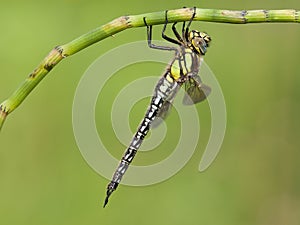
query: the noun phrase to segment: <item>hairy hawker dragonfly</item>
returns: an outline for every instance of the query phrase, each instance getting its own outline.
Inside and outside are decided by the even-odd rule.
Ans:
[[[111,194],[116,190],[121,180],[141,145],[144,138],[147,134],[151,126],[157,123],[156,117],[165,118],[171,108],[172,102],[176,94],[184,83],[186,92],[183,100],[183,104],[189,105],[204,101],[211,91],[210,87],[202,83],[200,76],[198,74],[201,63],[211,40],[210,36],[208,34],[194,30],[189,31],[190,25],[196,14],[196,8],[194,8],[194,12],[185,28],[185,21],[182,26],[182,34],[180,35],[176,28],[176,21],[172,26],[172,30],[176,38],[176,40],[166,35],[165,32],[168,22],[167,13],[168,11],[165,12],[165,23],[162,32],[162,38],[174,44],[178,45],[177,47],[161,46],[154,45],[152,42],[152,25],[148,25],[144,16],[144,22],[147,27],[147,33],[148,45],[150,48],[175,52],[175,56],[158,82],[154,90],[152,99],[144,118],[140,124],[129,146],[126,150],[115,172],[111,181],[107,187],[106,198],[104,204],[105,207]]]

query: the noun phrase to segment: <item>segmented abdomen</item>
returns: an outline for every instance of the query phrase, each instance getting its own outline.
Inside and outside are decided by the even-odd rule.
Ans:
[[[155,119],[157,114],[159,110],[162,106],[164,102],[172,96],[176,94],[179,87],[180,87],[175,80],[170,79],[170,73],[168,70],[165,75],[159,80],[155,88],[151,103],[146,113],[144,118],[140,124],[137,131],[134,136],[130,144],[122,158],[116,171],[115,172],[111,181],[108,185],[107,190],[110,193],[114,191],[117,187],[133,159],[137,151],[140,147],[144,138],[147,134],[150,128],[151,122]]]

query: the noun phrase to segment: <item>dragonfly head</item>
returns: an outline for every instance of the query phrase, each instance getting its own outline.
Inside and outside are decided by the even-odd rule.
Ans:
[[[196,30],[193,30],[189,32],[188,36],[188,40],[190,43],[190,47],[198,54],[205,55],[205,54],[207,50],[208,45],[209,47],[209,42],[211,41],[211,37],[206,33],[204,32],[200,32]]]

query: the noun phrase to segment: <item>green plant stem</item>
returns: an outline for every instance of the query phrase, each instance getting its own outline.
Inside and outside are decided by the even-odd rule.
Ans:
[[[26,79],[9,98],[0,104],[0,131],[8,114],[15,110],[23,101],[28,95],[50,71],[55,66],[64,58],[74,54],[91,45],[117,33],[126,29],[136,27],[140,27],[144,26],[143,18],[145,17],[149,25],[165,24],[165,11],[160,12],[156,12],[130,16],[122,16],[104,25],[91,31],[64,45],[54,48],[37,67]],[[299,23],[299,10],[288,9],[284,10],[261,10],[237,11],[214,9],[203,9],[197,8],[196,11],[195,21],[201,21],[223,23],[241,24],[254,23],[286,22]],[[183,9],[169,10],[168,13],[168,23],[187,21],[191,18],[194,10],[193,8],[181,8]]]

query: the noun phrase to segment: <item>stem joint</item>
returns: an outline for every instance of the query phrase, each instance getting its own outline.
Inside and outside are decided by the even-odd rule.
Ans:
[[[2,104],[4,103],[0,104],[0,117],[4,117],[4,118],[8,115],[9,111],[9,109],[4,105]]]

